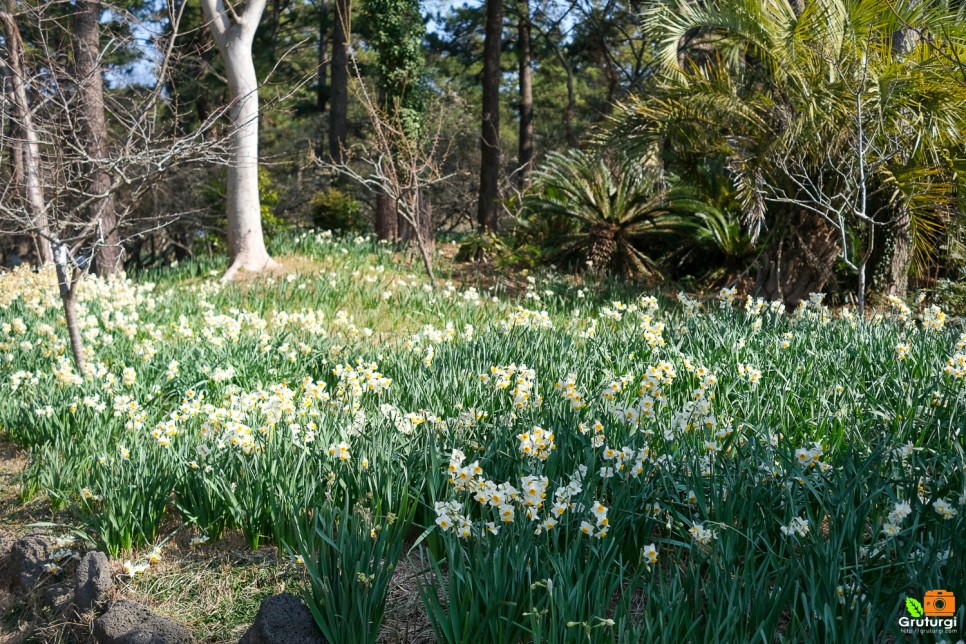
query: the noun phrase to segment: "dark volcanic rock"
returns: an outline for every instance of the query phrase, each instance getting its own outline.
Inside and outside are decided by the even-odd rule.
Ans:
[[[113,585],[111,574],[111,565],[107,556],[101,552],[88,552],[79,561],[75,578],[75,603],[81,612],[87,612],[105,605]]]
[[[30,533],[14,543],[9,556],[7,568],[9,583],[13,588],[28,591],[33,590],[46,573],[45,566],[53,552],[53,539],[41,533]]]
[[[309,609],[300,599],[287,593],[266,597],[261,603],[254,623],[242,637],[239,644],[326,644],[327,641],[319,630]]]
[[[172,619],[156,615],[141,604],[131,601],[123,601],[115,605],[94,622],[94,637],[99,644],[186,644],[191,641],[191,636],[185,627]]]

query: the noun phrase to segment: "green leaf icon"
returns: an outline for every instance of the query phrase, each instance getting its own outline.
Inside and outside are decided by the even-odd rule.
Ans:
[[[923,607],[919,601],[910,597],[906,597],[906,607],[908,611],[913,618],[919,617],[923,615]]]

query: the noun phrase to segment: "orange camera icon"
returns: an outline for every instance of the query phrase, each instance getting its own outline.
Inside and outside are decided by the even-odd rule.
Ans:
[[[952,617],[955,613],[955,598],[952,592],[944,590],[931,590],[925,593],[923,604],[924,612],[925,616],[932,617]]]

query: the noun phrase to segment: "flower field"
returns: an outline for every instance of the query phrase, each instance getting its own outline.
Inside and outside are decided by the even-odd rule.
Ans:
[[[706,300],[621,292],[607,285],[579,285],[553,275],[522,280],[518,289],[444,286],[434,291],[393,263],[390,251],[369,242],[311,234],[287,241],[283,251],[305,258],[299,268],[277,277],[226,286],[198,263],[129,281],[85,280],[79,303],[90,374],[83,379],[72,365],[53,274],[19,270],[0,275],[0,422],[4,436],[30,453],[22,484],[23,499],[43,496],[113,558],[127,559],[129,576],[151,576],[173,523],[202,549],[237,531],[251,549],[271,543],[305,567],[305,599],[331,642],[376,642],[394,569],[402,556],[422,562],[421,601],[436,638],[440,642],[609,642],[868,641],[897,636],[906,600],[937,588],[966,594],[966,455],[966,336],[935,307],[892,302],[869,320],[825,307],[817,295],[793,311],[728,290]],[[964,609],[959,606],[958,630],[945,637],[963,638]]]

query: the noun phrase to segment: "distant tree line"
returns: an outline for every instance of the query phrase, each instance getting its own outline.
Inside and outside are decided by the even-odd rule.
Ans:
[[[961,243],[963,127],[966,110],[966,17],[959,3],[873,0],[716,0],[705,2],[486,0],[429,15],[417,0],[209,0],[40,2],[5,0],[0,10],[0,176],[0,227],[5,261],[54,261],[57,247],[66,246],[66,269],[104,274],[204,253],[227,253],[226,277],[273,267],[264,238],[295,225],[371,232],[388,243],[417,247],[431,273],[432,242],[439,234],[462,233],[461,257],[684,282],[697,288],[739,281],[769,297],[796,302],[812,291],[834,289],[864,304],[867,293],[904,295],[911,275],[918,285],[955,280],[966,265]]]

